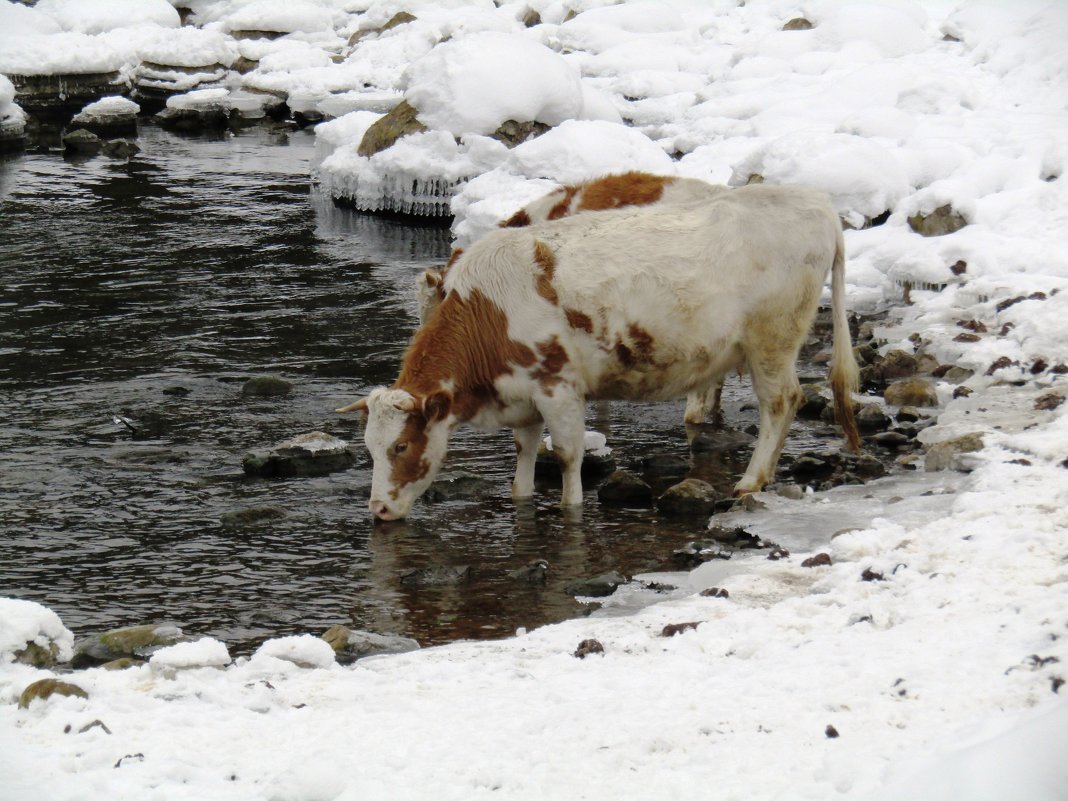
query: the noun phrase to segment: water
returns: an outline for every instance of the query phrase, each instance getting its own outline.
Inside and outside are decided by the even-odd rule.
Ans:
[[[247,479],[240,469],[243,452],[316,429],[359,443],[359,421],[331,412],[374,386],[391,382],[416,320],[413,281],[420,271],[448,258],[448,231],[404,226],[337,208],[308,188],[314,134],[259,128],[223,137],[182,137],[145,125],[139,140],[143,151],[128,164],[101,158],[78,162],[47,153],[26,153],[0,162],[0,595],[34,599],[54,609],[77,635],[165,619],[226,641],[233,653],[247,653],[269,636],[323,631],[334,623],[415,637],[424,645],[464,638],[493,638],[587,612],[563,590],[569,582],[617,569],[627,575],[670,567],[672,551],[703,533],[704,521],[672,522],[649,510],[612,510],[599,505],[590,486],[581,521],[556,510],[556,489],[541,482],[535,503],[516,507],[508,497],[514,458],[510,434],[462,431],[455,437],[446,471],[471,471],[492,480],[494,489],[474,499],[418,505],[408,521],[372,527],[366,508],[371,463],[361,446],[355,469],[317,479]],[[590,408],[590,424],[607,434],[623,467],[651,454],[688,455],[681,404],[604,404]],[[446,587],[411,586],[400,578],[416,568],[471,565],[471,581]],[[729,488],[747,456],[727,460],[692,456],[690,473]],[[283,399],[244,399],[240,390],[245,379],[275,373],[295,383],[294,391]],[[227,512],[257,506],[280,507],[286,517],[237,531],[224,528],[219,519]],[[755,421],[747,387],[735,381],[726,390],[728,419],[735,426]],[[546,584],[531,584],[508,575],[538,558],[551,564]],[[115,414],[137,421],[138,435],[111,421]],[[791,447],[813,446],[801,430]]]

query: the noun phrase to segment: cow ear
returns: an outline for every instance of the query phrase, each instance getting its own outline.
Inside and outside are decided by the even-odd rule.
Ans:
[[[445,391],[439,391],[431,394],[426,397],[423,402],[423,412],[428,421],[434,422],[446,419],[450,414],[452,402],[452,398],[451,394]]]
[[[338,413],[347,413],[355,411],[361,412],[364,416],[368,415],[368,398],[362,398],[347,406],[339,408],[335,410]]]
[[[429,269],[424,272],[424,279],[428,288],[435,289],[439,288],[441,285],[443,280],[441,271],[434,269]]]

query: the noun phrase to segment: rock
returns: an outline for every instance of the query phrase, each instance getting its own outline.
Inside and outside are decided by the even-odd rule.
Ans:
[[[641,458],[640,466],[644,474],[654,477],[677,476],[689,472],[690,464],[689,459],[671,454],[655,454]]]
[[[47,647],[41,645],[35,642],[27,642],[25,648],[14,653],[14,659],[16,663],[27,665],[40,669],[48,669],[55,665],[60,655],[60,649],[58,643],[50,642]]]
[[[238,529],[253,526],[280,519],[286,516],[285,511],[276,507],[253,507],[224,513],[220,518],[223,528],[230,529]]]
[[[661,632],[661,637],[672,637],[687,631],[694,630],[700,625],[700,621],[693,621],[675,624],[668,624],[664,626]]]
[[[604,654],[605,650],[602,644],[597,639],[587,639],[580,642],[579,645],[573,655],[578,658],[584,658],[589,655],[596,654]]]
[[[698,594],[703,597],[724,598],[724,599],[729,598],[729,592],[727,589],[714,587],[710,587],[703,590]]]
[[[822,566],[828,566],[832,564],[831,556],[823,551],[802,561],[800,566],[808,568]]]
[[[913,355],[899,349],[895,349],[890,351],[876,363],[876,368],[879,378],[884,381],[889,381],[914,375],[918,368],[918,361]]]
[[[627,579],[619,573],[614,571],[591,578],[572,582],[565,587],[565,593],[574,597],[606,597],[612,594],[620,586],[627,583]]]
[[[786,484],[777,488],[776,493],[780,496],[792,500],[799,500],[803,499],[805,492],[804,487],[797,484]]]
[[[884,393],[884,398],[887,403],[894,406],[910,406],[917,407],[936,406],[939,402],[934,388],[930,382],[921,378],[908,378],[896,382],[887,387]]]
[[[763,510],[767,508],[767,504],[760,500],[752,493],[747,493],[733,501],[732,505],[729,507],[731,511],[738,511],[753,512]]]
[[[900,431],[886,431],[875,434],[871,439],[873,442],[881,447],[888,448],[895,448],[909,444],[910,439],[907,435]]]
[[[863,405],[855,415],[855,420],[859,430],[866,432],[880,431],[884,430],[890,426],[892,421],[881,406],[876,403]]]
[[[169,62],[188,59],[181,56],[175,59],[166,48],[160,48],[155,51],[142,49],[140,53],[142,60],[134,70],[132,96],[139,104],[150,112],[158,111],[169,105],[171,99],[182,95],[205,90],[221,89],[228,72],[228,66],[212,59],[210,55],[202,55],[193,60],[209,60],[204,64],[178,64]]]
[[[536,121],[518,122],[514,120],[506,120],[490,137],[497,140],[509,147],[513,148],[550,130],[552,126]]]
[[[104,142],[102,148],[102,152],[110,158],[121,160],[128,160],[140,152],[140,147],[135,143],[128,140],[117,139]]]
[[[137,135],[136,123],[140,108],[139,104],[120,96],[109,96],[101,99],[84,107],[71,121],[71,125],[86,129],[104,137],[128,134]]]
[[[350,664],[361,658],[375,655],[404,653],[420,649],[420,645],[416,640],[398,635],[386,635],[360,630],[353,630],[341,624],[330,627],[321,637],[333,648],[337,662],[344,665]]]
[[[863,480],[869,480],[886,475],[886,469],[880,460],[870,454],[865,453],[857,454],[845,453],[842,457],[842,466],[844,470]]]
[[[615,470],[598,490],[598,497],[601,503],[608,505],[633,506],[651,506],[653,502],[653,491],[651,486],[636,475],[626,470]]]
[[[537,559],[525,566],[508,572],[508,577],[515,580],[522,581],[528,584],[534,585],[546,583],[549,567],[549,563],[543,559]]]
[[[435,502],[474,498],[491,491],[496,487],[495,483],[479,476],[468,473],[459,473],[454,475],[441,478],[434,481],[428,489],[425,495],[428,501]]]
[[[657,499],[656,506],[661,513],[672,516],[711,516],[717,502],[730,497],[716,489],[710,484],[698,479],[689,478],[670,487]]]
[[[136,659],[129,657],[123,657],[100,665],[100,668],[111,671],[119,670],[123,670],[134,667],[139,667],[148,664],[143,660]]]
[[[828,407],[829,403],[828,399],[822,395],[821,386],[814,384],[803,384],[801,387],[804,397],[796,413],[797,417],[803,419],[817,420],[821,418],[822,412]]]
[[[829,477],[834,471],[837,465],[824,454],[806,453],[797,458],[790,467],[790,473],[797,480],[803,482]]]
[[[118,71],[96,73],[69,73],[49,75],[7,75],[16,90],[18,103],[21,108],[35,117],[50,120],[65,120],[90,103],[122,91],[126,86]]]
[[[1038,411],[1053,411],[1065,402],[1065,396],[1058,392],[1050,392],[1036,399],[1034,405],[1034,409]]]
[[[22,709],[27,709],[34,700],[45,700],[55,695],[88,699],[88,693],[79,686],[52,678],[36,681],[25,688],[19,697],[18,706]]]
[[[916,407],[910,406],[902,406],[898,411],[895,419],[899,422],[917,422],[924,418]]]
[[[77,129],[63,135],[62,139],[65,151],[72,154],[81,155],[94,155],[100,152],[103,143],[99,136],[84,129]]]
[[[825,729],[825,736],[829,739],[835,739],[840,736],[838,730],[832,725],[828,724]]]
[[[811,30],[814,26],[809,20],[801,17],[791,19],[784,24],[782,28],[783,31],[800,31]]]
[[[582,478],[596,478],[610,474],[615,471],[616,467],[611,448],[606,445],[606,438],[598,432],[586,431],[584,441],[584,451],[581,472]],[[535,463],[535,475],[543,477],[560,477],[560,464],[552,453],[551,438],[547,437],[540,443]]]
[[[404,586],[426,587],[459,585],[470,581],[473,575],[473,568],[469,565],[437,565],[410,571],[400,576],[400,583]]]
[[[146,657],[161,649],[189,639],[178,626],[171,623],[161,623],[119,628],[86,638],[75,644],[75,653],[71,664],[78,669],[113,661],[126,657]]]
[[[320,476],[350,468],[355,462],[355,457],[349,450],[346,442],[323,432],[311,432],[282,442],[269,451],[255,451],[247,453],[243,459],[242,466],[246,474],[264,477],[299,477]]]
[[[20,107],[14,104],[10,104],[0,112],[0,154],[22,150],[25,146],[26,132],[26,118]]]
[[[908,223],[912,230],[926,237],[939,236],[945,235],[959,230],[968,224],[967,220],[949,205],[942,205],[929,214],[919,213],[908,218]]]
[[[364,157],[369,157],[390,147],[399,139],[405,135],[427,131],[427,127],[417,119],[417,110],[406,101],[402,100],[398,105],[368,128],[357,150],[357,154]]]
[[[673,552],[672,557],[674,563],[686,568],[691,568],[714,559],[730,560],[730,553],[722,550],[718,542],[714,541],[693,541]],[[733,543],[733,539],[728,541]]]
[[[941,377],[947,382],[955,384],[959,384],[969,379],[974,375],[974,371],[969,369],[956,366],[951,366]]]
[[[736,450],[750,446],[755,442],[756,438],[747,432],[728,429],[722,429],[712,432],[699,432],[691,441],[690,448],[693,453],[719,453]]]
[[[979,451],[983,448],[983,440],[981,434],[973,433],[934,444],[928,447],[925,460],[925,470],[929,472],[953,469],[967,472],[968,468],[962,463],[959,457],[963,454]]]
[[[268,375],[250,378],[242,387],[242,395],[246,397],[282,397],[288,395],[293,387],[292,383],[278,376]]]

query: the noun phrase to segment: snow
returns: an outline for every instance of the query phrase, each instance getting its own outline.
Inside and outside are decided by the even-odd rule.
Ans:
[[[38,0],[34,9],[53,18],[63,30],[94,34],[137,25],[156,25],[169,28],[179,28],[180,20],[177,11],[167,0]]]
[[[49,609],[16,598],[0,601],[0,799],[434,799],[527,798],[918,799],[1064,801],[1068,784],[1068,675],[1068,404],[1039,411],[1039,398],[1068,391],[1068,376],[1049,368],[1068,363],[1068,113],[1068,11],[1063,4],[888,0],[660,1],[407,2],[193,2],[200,31],[131,15],[128,28],[107,29],[109,3],[40,2],[35,9],[0,0],[0,73],[97,71],[135,65],[156,42],[154,56],[228,66],[237,52],[261,64],[232,84],[286,94],[293,103],[337,117],[317,128],[317,177],[325,191],[384,209],[451,212],[460,247],[558,185],[630,168],[736,184],[759,172],[768,183],[811,183],[829,192],[842,216],[855,225],[889,211],[881,226],[846,231],[848,304],[857,311],[889,310],[877,333],[891,347],[918,349],[975,373],[962,384],[974,394],[954,399],[955,385],[939,380],[938,422],[919,436],[926,445],[977,432],[985,445],[966,460],[972,472],[914,472],[792,500],[761,493],[766,509],[715,516],[715,525],[738,525],[791,551],[789,558],[770,562],[759,552],[646,578],[679,588],[656,598],[632,581],[588,616],[493,642],[463,642],[338,666],[327,644],[312,635],[268,640],[253,657],[230,660],[225,644],[208,638],[160,650],[144,668],[64,672],[90,699],[54,698],[20,711],[13,702],[31,681],[60,674],[12,662],[26,642],[55,643],[69,656],[73,636]],[[404,92],[429,128],[368,159],[355,154],[364,133]],[[926,239],[911,231],[906,218],[948,203],[970,223],[955,233]],[[511,149],[485,135],[516,115],[552,122],[552,130]],[[294,32],[274,41],[234,41],[227,31],[269,25]],[[980,320],[989,330],[976,343],[956,340],[961,320]],[[402,9],[418,19],[383,33],[373,32]],[[604,655],[572,656],[580,640],[602,642]],[[783,22],[802,15],[816,24],[810,31],[781,31]],[[674,637],[660,636],[666,623],[701,623]],[[823,551],[832,564],[806,569],[801,560]],[[527,30],[520,22],[529,4],[544,22]],[[235,96],[217,88],[199,99],[222,103]],[[14,90],[0,78],[0,116]],[[991,371],[1000,356],[1016,363]]]

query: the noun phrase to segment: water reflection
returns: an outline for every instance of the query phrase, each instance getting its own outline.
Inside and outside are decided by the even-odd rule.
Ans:
[[[241,454],[306,431],[323,430],[360,443],[359,423],[331,412],[360,392],[392,380],[415,321],[414,278],[424,269],[448,258],[448,232],[363,218],[309,192],[307,174],[314,147],[312,133],[254,129],[224,138],[179,137],[145,126],[139,140],[143,151],[128,164],[97,158],[78,164],[39,152],[0,161],[0,455],[0,594],[39,600],[54,609],[76,633],[167,618],[227,641],[235,653],[247,652],[268,636],[323,630],[336,622],[413,636],[426,644],[466,637],[496,637],[584,612],[563,590],[570,581],[613,570],[629,573],[666,567],[672,550],[701,533],[703,525],[660,521],[652,511],[599,508],[591,491],[582,519],[567,518],[554,507],[558,490],[542,482],[536,504],[515,506],[507,495],[515,458],[509,433],[458,432],[446,469],[471,471],[492,480],[494,489],[475,499],[419,505],[408,522],[372,527],[365,509],[371,464],[359,446],[357,467],[342,474],[303,480],[252,480],[240,473]],[[690,473],[724,483],[745,465],[688,455],[680,404],[605,404],[591,409],[591,422],[606,433],[625,466],[652,452],[688,457]],[[240,390],[245,379],[265,372],[285,376],[295,387],[284,399],[244,399]],[[467,581],[423,587],[401,581],[411,571],[436,566],[471,567]],[[225,512],[263,506],[278,508],[285,516],[237,531],[220,524]],[[550,563],[543,584],[514,575],[537,558]],[[755,418],[739,408],[748,390],[728,394],[734,424]],[[138,436],[111,421],[115,414],[136,421]]]

